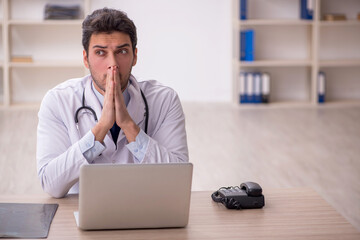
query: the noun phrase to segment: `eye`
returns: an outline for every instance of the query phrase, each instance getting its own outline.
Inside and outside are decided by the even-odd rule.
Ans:
[[[128,53],[128,50],[126,49],[120,49],[118,53],[123,54],[123,55]]]
[[[95,54],[101,56],[105,55],[105,51],[101,50],[98,50],[94,53],[97,53]]]

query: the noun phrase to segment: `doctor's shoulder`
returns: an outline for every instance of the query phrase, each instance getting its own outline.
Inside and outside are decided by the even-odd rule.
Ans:
[[[144,93],[146,97],[146,98],[153,99],[159,101],[169,101],[180,100],[176,91],[170,87],[166,86],[158,81],[154,80],[148,80],[146,81],[139,82],[140,87]]]
[[[42,101],[40,109],[41,108],[47,106],[45,105],[49,105],[52,107],[62,103],[69,103],[74,101],[75,99],[80,100],[86,83],[88,81],[88,77],[84,77],[82,78],[73,78],[65,81],[57,85],[53,88],[47,91]]]

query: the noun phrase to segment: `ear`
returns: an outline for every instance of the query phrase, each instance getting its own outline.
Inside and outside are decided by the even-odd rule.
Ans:
[[[87,54],[85,50],[83,50],[83,62],[86,68],[89,69],[89,64]]]
[[[132,66],[135,66],[137,62],[137,48],[135,48],[133,61]]]

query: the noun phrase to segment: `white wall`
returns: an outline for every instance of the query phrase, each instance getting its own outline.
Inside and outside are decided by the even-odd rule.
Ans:
[[[231,57],[232,40],[231,31],[232,27],[231,4],[230,0],[132,0],[97,0],[91,2],[91,10],[104,7],[113,7],[125,11],[134,22],[138,30],[138,62],[132,73],[140,80],[155,79],[175,89],[178,93],[182,101],[231,101],[231,83],[232,71],[231,66],[232,62]]]

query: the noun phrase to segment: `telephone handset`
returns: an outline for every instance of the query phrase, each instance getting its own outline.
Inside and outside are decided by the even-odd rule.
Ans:
[[[216,202],[220,202],[224,204],[227,208],[232,209],[242,209],[261,208],[265,205],[265,201],[264,196],[262,193],[262,189],[259,184],[252,182],[244,182],[240,186],[230,187],[223,187],[218,190],[212,194],[212,199]]]
[[[262,189],[259,184],[252,182],[244,182],[246,183],[242,183],[240,186],[241,189],[245,190],[245,192],[249,195],[247,196],[257,197],[262,195]]]

